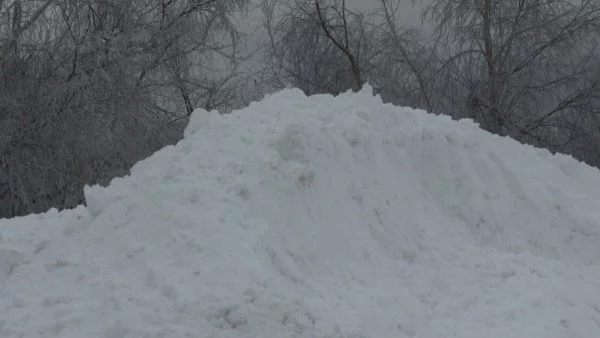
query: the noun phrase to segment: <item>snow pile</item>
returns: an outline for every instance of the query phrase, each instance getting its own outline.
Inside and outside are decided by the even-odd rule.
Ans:
[[[488,134],[469,121],[458,122],[419,111],[382,104],[368,89],[356,94],[305,97],[299,90],[284,90],[227,117],[197,109],[182,141],[135,165],[130,177],[115,179],[108,188],[86,188],[87,208],[3,221],[0,225],[0,337],[91,337],[114,338],[143,337],[315,337],[331,338],[446,337],[599,337],[600,331],[600,176],[598,171],[570,159]]]

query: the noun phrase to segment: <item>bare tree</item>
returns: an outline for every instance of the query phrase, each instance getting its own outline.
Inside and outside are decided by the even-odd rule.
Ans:
[[[322,0],[314,0],[319,23],[328,38],[346,57],[350,66],[356,85],[356,89],[361,89],[363,85],[363,81],[360,67],[358,63],[357,56],[353,50],[351,43],[347,15],[358,16],[347,9],[345,0],[331,0],[331,2],[322,6],[321,3],[326,1]]]
[[[407,4],[402,0],[380,0],[380,6],[375,13],[376,21],[373,27],[377,32],[377,44],[380,48],[381,52],[375,63],[376,75],[372,77],[371,84],[381,93],[383,98],[397,104],[421,108],[433,113],[440,113],[441,109],[435,105],[436,101],[430,97],[434,96],[437,74],[435,69],[438,61],[436,57],[436,39],[430,42],[420,30],[413,27],[408,27],[401,22],[401,7]]]
[[[433,110],[434,102],[430,98],[434,91],[436,71],[435,47],[426,43],[426,39],[415,29],[409,29],[400,24],[397,15],[401,0],[381,0],[381,7],[362,12],[348,8],[345,1],[285,0],[262,1],[265,18],[264,26],[268,40],[265,46],[266,58],[263,69],[253,78],[266,87],[263,91],[270,91],[290,85],[301,89],[308,94],[321,93],[335,94],[350,89],[358,89],[368,82],[375,92],[388,102]]]
[[[593,75],[597,73],[596,50],[600,20],[600,4],[592,0],[524,0],[510,1],[488,0],[435,0],[424,10],[424,17],[431,19],[436,26],[436,38],[443,42],[438,50],[442,60],[439,72],[446,80],[445,93],[436,96],[447,99],[444,103],[446,111],[459,115],[461,110],[470,112],[469,116],[480,122],[483,128],[502,135],[513,135],[519,139],[550,147],[554,150],[563,149],[583,134],[584,124],[597,105],[598,78]]]
[[[309,94],[320,93],[330,93],[335,94],[350,89],[360,89],[364,82],[364,72],[368,71],[370,59],[374,53],[370,50],[371,38],[366,15],[352,11],[346,7],[345,1],[285,0],[265,0],[262,5],[265,19],[264,26],[267,38],[266,49],[266,59],[262,81],[278,89],[289,85],[300,88]]]

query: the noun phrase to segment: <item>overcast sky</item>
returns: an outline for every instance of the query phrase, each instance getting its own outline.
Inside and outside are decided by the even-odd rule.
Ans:
[[[400,18],[405,22],[413,24],[420,25],[421,22],[420,17],[420,13],[422,6],[422,2],[428,1],[416,0],[414,6],[411,0],[403,0],[403,6],[401,7]],[[346,0],[347,6],[350,8],[355,8],[361,10],[367,10],[376,8],[380,6],[381,0]]]

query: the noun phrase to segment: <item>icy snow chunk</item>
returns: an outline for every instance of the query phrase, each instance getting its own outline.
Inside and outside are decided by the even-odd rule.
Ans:
[[[110,190],[101,188],[100,186],[84,186],[84,193],[86,204],[87,210],[92,217],[96,217],[112,204],[116,203],[119,200],[116,200],[114,194],[112,194]]]
[[[284,128],[282,133],[277,139],[274,146],[283,161],[293,161],[303,163],[308,161],[307,155],[307,151],[305,143],[308,138],[303,125],[299,124],[293,124]]]
[[[190,137],[206,124],[212,119],[214,118],[213,116],[219,117],[218,112],[213,111],[209,112],[203,109],[199,108],[193,111],[191,115],[187,126],[184,131],[184,137]]]
[[[4,282],[9,276],[15,268],[24,262],[26,256],[25,253],[18,250],[6,247],[0,247],[0,282]]]

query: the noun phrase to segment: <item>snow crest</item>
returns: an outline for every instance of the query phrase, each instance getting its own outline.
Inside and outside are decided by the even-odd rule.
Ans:
[[[582,337],[597,338],[600,325],[600,172],[563,155],[556,155],[487,133],[469,120],[458,121],[384,103],[367,86],[362,92],[307,97],[297,89],[284,90],[227,116],[196,109],[180,143],[165,148],[133,167],[129,177],[117,178],[107,188],[85,187],[86,208],[1,221],[0,229],[0,337],[321,337],[325,338],[390,337]]]

